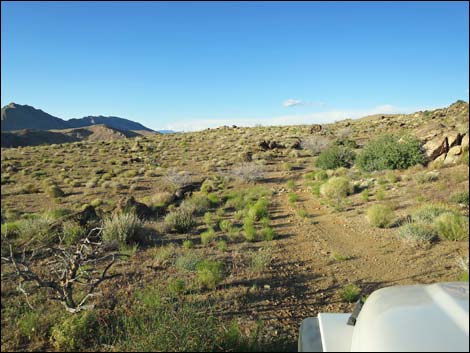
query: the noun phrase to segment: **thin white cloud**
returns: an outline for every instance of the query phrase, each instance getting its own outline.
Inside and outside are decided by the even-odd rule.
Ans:
[[[297,106],[324,106],[327,105],[323,102],[314,102],[304,101],[297,99],[286,99],[282,104],[283,106],[287,108]]]
[[[249,127],[257,125],[270,126],[295,125],[305,125],[317,123],[332,123],[336,121],[347,119],[355,119],[370,115],[381,114],[398,114],[411,113],[420,110],[429,109],[427,110],[436,109],[431,107],[413,108],[400,107],[389,104],[385,104],[366,109],[336,110],[317,112],[307,114],[289,115],[283,115],[274,117],[254,118],[215,119],[190,120],[173,123],[167,125],[166,129],[178,131],[199,131],[209,128],[213,128],[226,125],[229,126],[233,125]]]
[[[304,103],[300,100],[296,99],[288,99],[284,101],[282,105],[285,107],[291,107],[299,105],[301,105]]]

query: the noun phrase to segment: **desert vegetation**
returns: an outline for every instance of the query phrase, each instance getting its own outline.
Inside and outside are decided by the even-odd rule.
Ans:
[[[468,104],[458,103],[444,110],[322,125],[321,129],[308,126],[264,127],[222,127],[198,132],[144,136],[108,141],[91,141],[2,149],[2,207],[1,214],[2,290],[2,350],[57,350],[244,351],[295,350],[300,319],[322,312],[352,311],[355,301],[378,288],[390,285],[468,280],[468,144]],[[431,156],[429,141],[446,136],[449,145],[454,132],[461,136],[440,156]],[[434,129],[433,115],[445,114],[439,122],[446,127],[431,136],[424,128]],[[456,159],[449,150],[459,146]]]

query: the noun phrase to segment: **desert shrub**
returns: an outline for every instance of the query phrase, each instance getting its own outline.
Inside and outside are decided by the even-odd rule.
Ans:
[[[415,179],[418,184],[423,184],[436,181],[440,178],[439,177],[440,173],[436,171],[429,171],[431,172],[420,173],[416,175]]]
[[[353,191],[352,186],[348,178],[342,177],[332,177],[325,183],[320,187],[320,191],[321,195],[335,202],[336,206],[340,207],[344,198]]]
[[[324,181],[328,179],[328,173],[324,170],[320,170],[316,172],[315,173],[314,179],[317,181]]]
[[[243,234],[246,240],[251,242],[255,241],[257,237],[257,233],[254,225],[254,221],[253,218],[249,217],[245,217],[244,219],[243,226],[244,233]]]
[[[421,207],[414,212],[412,216],[413,221],[422,223],[426,223],[428,224],[433,223],[435,219],[443,213],[452,212],[452,209],[448,206],[444,204],[432,204]]]
[[[138,218],[136,214],[131,212],[124,213],[115,213],[110,216],[106,217],[103,221],[103,229],[102,234],[103,240],[110,242],[115,241],[121,244],[127,244],[133,241],[138,241],[138,237],[139,233],[142,229],[143,225],[142,221]]]
[[[184,292],[186,289],[186,285],[184,280],[183,279],[175,278],[170,281],[168,285],[168,291],[170,295],[175,296],[179,296],[184,293]]]
[[[54,220],[47,216],[36,216],[34,217],[26,218],[16,222],[18,236],[21,240],[26,241],[30,241],[38,243],[47,244],[54,242],[57,238],[57,233],[52,230],[51,226]]]
[[[340,297],[345,301],[346,301],[350,303],[359,300],[360,290],[356,285],[352,284],[349,284],[344,286],[340,292]]]
[[[267,199],[263,198],[262,198],[257,201],[249,208],[247,212],[247,216],[250,217],[255,220],[258,220],[268,215],[268,209],[269,203]]]
[[[223,263],[216,261],[206,260],[202,260],[197,266],[197,275],[198,281],[200,286],[204,288],[213,289],[224,279],[224,272],[223,274],[224,268]]]
[[[325,169],[334,169],[338,168],[343,167],[349,168],[353,163],[355,158],[355,153],[350,149],[346,147],[342,146],[331,146],[320,153],[318,157],[315,162],[315,164],[318,168]]]
[[[168,296],[165,289],[149,287],[136,292],[129,309],[123,310],[117,310],[112,314],[105,318],[105,323],[101,328],[101,340],[105,347],[112,347],[117,351],[172,351],[193,352],[230,351],[254,351],[257,346],[257,336],[248,337],[242,334],[236,324],[226,329],[217,316],[213,314],[206,300],[199,303],[187,300],[180,296]]]
[[[400,229],[399,235],[405,242],[413,244],[418,244],[427,243],[431,242],[437,238],[437,233],[436,229],[432,226],[428,224],[416,222],[406,222]]]
[[[369,200],[369,191],[368,189],[364,189],[361,193],[361,198],[364,202],[368,202]]]
[[[63,240],[65,244],[69,245],[72,244],[76,243],[86,235],[86,231],[78,222],[72,221],[67,221],[62,223]]]
[[[294,180],[288,180],[287,184],[287,188],[291,190],[294,190],[296,187]]]
[[[146,203],[148,207],[155,211],[159,209],[161,209],[167,206],[171,203],[173,199],[173,195],[169,192],[161,192],[154,194],[146,198],[145,203]],[[183,203],[188,202],[192,199],[191,197],[191,199],[187,199],[183,201]]]
[[[434,224],[438,232],[440,238],[442,239],[454,241],[463,240],[468,240],[469,232],[469,221],[468,217],[462,216],[458,214],[452,212],[448,212],[442,214],[434,220]]]
[[[173,263],[174,260],[177,254],[177,249],[175,245],[173,244],[170,244],[156,248],[153,251],[153,257],[155,261],[156,261],[158,265],[164,265]]]
[[[369,224],[375,227],[383,228],[387,228],[391,225],[395,217],[393,209],[389,206],[380,204],[376,204],[367,209],[367,217]]]
[[[182,272],[192,272],[196,271],[197,267],[197,266],[201,260],[194,252],[185,252],[187,253],[181,255],[176,258],[175,265],[178,270]]]
[[[271,227],[267,226],[261,229],[261,234],[264,240],[270,241],[276,238],[276,234],[274,230]]]
[[[174,230],[178,233],[185,233],[189,231],[196,226],[197,223],[192,210],[185,207],[180,207],[175,210],[167,214],[164,220],[165,225],[170,229]]]
[[[290,171],[294,169],[294,166],[290,163],[287,162],[282,164],[282,169],[286,171]]]
[[[223,252],[227,251],[228,247],[227,242],[225,240],[221,240],[217,242],[217,249]]]
[[[182,244],[185,249],[190,249],[194,247],[194,243],[190,240],[187,239],[183,241],[183,244]]]
[[[207,231],[203,232],[200,234],[201,242],[203,245],[207,245],[215,239],[216,235],[215,231],[213,228],[209,228]]]
[[[463,191],[465,192],[461,192],[453,194],[450,199],[451,202],[459,204],[463,204],[467,206],[469,205],[469,192],[467,191]]]
[[[386,195],[386,191],[385,188],[381,187],[382,188],[379,188],[375,194],[376,200],[380,201],[384,200]]]
[[[250,271],[256,273],[260,273],[263,271],[271,264],[272,260],[272,253],[271,249],[261,249],[257,251],[253,251],[250,255],[250,259],[249,266]]]
[[[96,340],[97,326],[97,322],[95,314],[91,311],[84,311],[77,314],[71,315],[61,322],[53,326],[51,332],[51,343],[58,351],[74,351],[83,350]]]
[[[73,212],[69,209],[63,208],[59,208],[48,211],[45,215],[47,217],[49,217],[55,220],[56,220],[71,214]]]
[[[288,196],[288,200],[290,203],[294,203],[298,201],[299,200],[299,196],[295,193],[289,193]]]
[[[213,193],[211,193],[207,195],[207,199],[209,200],[211,206],[216,206],[221,203],[220,199],[217,194]]]
[[[186,210],[195,215],[201,215],[205,213],[211,206],[212,201],[211,201],[207,195],[193,195],[193,196],[183,201],[180,207]]]
[[[357,142],[346,137],[341,137],[343,138],[339,138],[332,143],[336,146],[343,146],[351,149],[355,149],[358,148]]]
[[[318,154],[322,151],[330,146],[331,142],[327,137],[321,136],[309,136],[301,141],[301,147],[302,149],[311,151],[313,155],[317,155]]]
[[[230,230],[232,226],[232,222],[231,224],[230,220],[222,220],[219,222],[219,226],[220,230],[226,233],[228,233]]]
[[[256,164],[252,163],[246,163],[232,169],[231,173],[237,178],[245,182],[249,183],[259,181],[263,179],[265,174],[264,168]]]
[[[386,134],[367,144],[358,156],[356,160],[358,166],[365,171],[369,171],[389,169],[405,169],[415,165],[424,163],[424,155],[421,149],[421,143],[418,139],[411,137],[405,137],[400,140],[396,136]]]
[[[307,218],[309,215],[307,210],[303,208],[301,208],[297,210],[297,214],[302,218]]]
[[[55,198],[59,198],[65,196],[65,194],[63,190],[59,187],[55,185],[50,187],[47,190],[47,194],[52,197]]]

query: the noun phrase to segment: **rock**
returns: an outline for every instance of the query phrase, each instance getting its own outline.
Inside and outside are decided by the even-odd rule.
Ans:
[[[456,164],[458,162],[459,158],[459,156],[455,155],[450,155],[448,154],[445,159],[444,162],[445,165]]]
[[[244,153],[243,153],[242,157],[243,161],[247,162],[251,162],[253,160],[252,155],[253,157],[253,152],[249,151],[248,151]]]
[[[445,137],[447,138],[449,148],[454,147],[452,146],[460,145],[462,139],[462,135],[460,133],[456,132],[448,132]]]
[[[75,220],[80,223],[79,224],[83,226],[90,222],[97,221],[99,218],[94,207],[90,205],[87,205],[78,213],[74,216],[74,220]]]
[[[290,148],[293,149],[300,150],[301,148],[301,142],[300,138],[296,138],[298,139],[290,145]]]
[[[445,159],[447,155],[448,154],[444,153],[435,158],[435,161],[438,162],[444,162]]]
[[[461,154],[462,152],[462,146],[461,148],[460,144],[449,149],[448,154],[447,152],[447,157],[452,156],[457,156]]]
[[[135,212],[138,217],[141,218],[147,218],[151,216],[153,212],[152,211],[148,206],[135,200],[136,199],[132,196],[129,197],[127,196],[121,199],[118,203],[116,210],[118,212]]]
[[[424,148],[426,157],[430,160],[434,160],[434,159],[442,154],[447,152],[449,148],[447,137],[444,138],[439,136],[425,143],[423,147]]]
[[[285,146],[273,140],[267,140],[269,141],[264,140],[258,144],[258,147],[263,151],[270,150],[278,148],[285,148]]]
[[[310,129],[310,133],[312,134],[318,132],[320,132],[322,129],[322,125],[318,124],[313,124]]]
[[[469,145],[469,135],[468,133],[466,134],[462,137],[461,144],[462,149],[468,149]]]

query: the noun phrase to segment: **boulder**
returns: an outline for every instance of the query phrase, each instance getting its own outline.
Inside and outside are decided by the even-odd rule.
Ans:
[[[439,136],[432,139],[425,143],[423,147],[425,152],[425,154],[428,159],[429,160],[433,160],[437,157],[447,152],[449,148],[447,137],[443,137]]]
[[[449,149],[448,153],[447,154],[448,158],[450,156],[457,156],[461,154],[462,152],[462,146],[461,148],[460,144]]]
[[[152,211],[148,206],[135,200],[136,199],[132,196],[126,196],[121,199],[118,203],[116,210],[116,212],[135,212],[136,215],[140,218],[147,218],[151,216],[153,212]]]
[[[460,133],[452,131],[453,132],[448,132],[445,136],[447,139],[449,148],[454,147],[452,146],[460,145],[462,137],[462,136]]]
[[[453,155],[447,154],[446,159],[445,157],[444,164],[446,165],[455,164],[459,161],[460,157],[461,156],[455,155]]]
[[[322,125],[318,124],[313,124],[310,129],[310,133],[312,134],[318,132],[320,132],[322,129]]]
[[[434,161],[437,162],[444,162],[445,159],[447,155],[445,152],[444,154],[442,154],[437,157],[436,157]]]
[[[468,149],[469,145],[469,135],[468,133],[466,134],[462,137],[461,144],[462,149]]]

